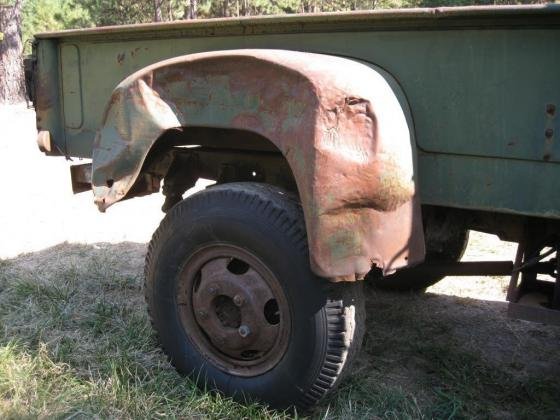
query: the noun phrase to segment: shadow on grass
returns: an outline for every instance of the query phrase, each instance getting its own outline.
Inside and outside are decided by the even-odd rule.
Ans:
[[[259,405],[243,406],[214,394],[202,393],[189,381],[177,374],[160,351],[148,321],[142,295],[144,244],[122,243],[86,245],[61,244],[43,251],[0,261],[0,417],[147,417],[282,418],[290,415],[269,410]],[[505,304],[431,294],[421,295],[388,294],[365,288],[368,299],[368,326],[363,350],[352,374],[336,392],[310,415],[319,418],[379,418],[556,417],[560,416],[560,351],[560,329],[505,319]]]

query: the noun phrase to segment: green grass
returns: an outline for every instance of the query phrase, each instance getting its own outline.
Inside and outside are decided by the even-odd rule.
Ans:
[[[0,417],[5,418],[116,418],[293,418],[294,413],[272,411],[260,405],[242,405],[213,393],[205,393],[175,372],[159,349],[147,318],[141,291],[143,246],[132,244],[90,246],[65,244],[38,253],[0,262]],[[551,327],[534,327],[504,320],[500,312],[468,300],[434,295],[417,296],[385,294],[368,290],[368,329],[362,354],[356,364],[355,371],[331,398],[307,416],[314,418],[381,418],[385,419],[458,418],[557,418],[560,414],[559,354],[560,331]],[[500,353],[492,350],[492,344],[503,344],[506,363],[499,363]],[[531,360],[545,358],[539,366],[533,366]],[[525,338],[525,330],[536,331]]]

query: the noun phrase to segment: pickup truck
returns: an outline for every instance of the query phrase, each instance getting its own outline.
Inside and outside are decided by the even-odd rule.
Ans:
[[[149,244],[145,265],[145,295],[152,323],[164,350],[178,371],[191,377],[200,385],[242,400],[260,400],[274,407],[309,408],[333,391],[349,370],[364,334],[364,282],[388,289],[421,291],[446,275],[510,275],[509,314],[514,317],[559,323],[560,293],[558,248],[560,239],[560,117],[560,5],[535,6],[439,8],[186,21],[51,32],[35,35],[29,81],[37,115],[38,145],[45,154],[92,159],[70,168],[74,192],[93,191],[95,205],[103,212],[119,201],[163,191],[165,216]],[[470,230],[480,230],[520,244],[515,261],[460,262]],[[183,198],[200,178],[215,180],[215,185]]]

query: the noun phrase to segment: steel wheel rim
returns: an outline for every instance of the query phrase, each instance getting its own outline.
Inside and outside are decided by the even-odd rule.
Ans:
[[[257,256],[245,249],[230,244],[216,244],[201,248],[194,252],[181,268],[176,296],[180,317],[184,330],[200,353],[217,367],[230,374],[248,377],[260,375],[268,371],[278,364],[286,352],[291,328],[291,318],[288,303],[278,279]]]

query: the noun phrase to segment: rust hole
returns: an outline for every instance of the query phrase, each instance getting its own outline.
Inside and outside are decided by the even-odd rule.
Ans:
[[[250,360],[255,359],[261,354],[261,352],[257,350],[243,350],[245,351],[241,352],[241,357],[246,360]]]
[[[107,187],[112,188],[113,184],[114,184],[114,180],[112,179],[107,179],[106,182]]]
[[[271,299],[266,302],[264,309],[264,314],[265,318],[269,324],[274,325],[279,324],[280,320],[280,316],[278,304],[276,299]]]
[[[367,102],[366,100],[362,98],[352,97],[346,97],[345,100],[346,104],[350,106],[366,103]]]
[[[245,274],[249,269],[249,265],[243,261],[235,258],[228,263],[227,270],[234,274],[239,275]]]
[[[232,299],[228,296],[223,295],[219,295],[213,300],[214,308],[215,312],[219,320],[223,327],[236,329],[240,327],[241,323],[241,313],[238,307],[234,303]]]

